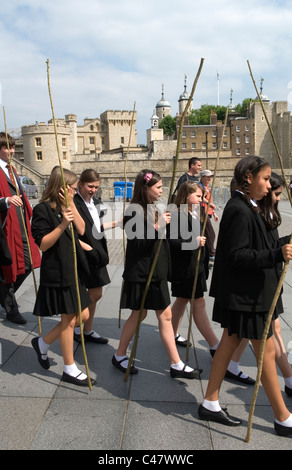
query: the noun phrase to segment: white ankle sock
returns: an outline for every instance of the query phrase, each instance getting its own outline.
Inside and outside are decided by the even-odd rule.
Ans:
[[[187,340],[179,334],[177,334],[176,336],[175,334],[175,339],[179,341],[177,342],[184,342]]]
[[[228,371],[236,375],[238,375],[241,371],[239,367],[239,362],[236,362],[231,360],[228,366]],[[239,377],[243,378],[247,378],[248,376],[244,373],[242,372],[241,376]]]
[[[42,357],[43,360],[47,359],[47,353],[49,349],[49,348],[51,346],[46,343],[44,341],[42,337],[41,336],[38,340],[38,344]]]
[[[182,370],[184,367],[185,365],[185,369],[184,369],[186,372],[190,372],[194,370],[195,369],[191,368],[183,363],[183,361],[181,361],[175,364],[171,364],[171,367],[177,370]]]
[[[220,341],[219,340],[216,344],[210,347],[211,350],[217,350],[217,349],[219,345]]]
[[[210,411],[212,411],[217,412],[221,410],[221,407],[218,400],[213,401],[209,401],[204,399],[202,405],[202,406]]]
[[[290,415],[285,421],[281,422],[275,419],[276,422],[281,425],[287,427],[292,427],[292,414],[290,414]]]
[[[121,366],[127,368],[128,366],[128,357],[126,355],[120,356],[115,353],[115,357],[118,362],[122,360],[124,357],[124,361],[122,361]]]
[[[83,380],[87,378],[86,374],[82,373],[78,368],[74,362],[73,364],[69,365],[64,365],[64,372],[71,376],[76,378],[78,375],[78,380]],[[82,375],[79,375],[80,374]]]
[[[93,330],[92,330],[88,332],[85,332],[84,330],[84,335],[90,335],[94,338],[98,338],[101,336]]]
[[[286,377],[288,378],[284,378],[285,384],[287,387],[292,388],[292,377]]]

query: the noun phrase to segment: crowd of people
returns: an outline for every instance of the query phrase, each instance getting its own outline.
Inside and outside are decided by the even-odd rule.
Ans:
[[[280,238],[277,230],[282,220],[277,206],[285,183],[271,169],[269,163],[262,158],[252,156],[241,159],[236,165],[230,190],[231,196],[223,212],[216,246],[212,219],[218,221],[210,191],[211,170],[203,170],[199,158],[190,158],[188,170],[179,180],[172,199],[173,203],[167,210],[159,212],[156,204],[162,193],[162,178],[155,170],[143,169],[137,174],[132,198],[125,211],[123,220],[104,223],[93,200],[101,182],[99,174],[93,169],[85,169],[79,178],[70,171],[57,166],[53,169],[39,203],[32,209],[21,187],[17,174],[11,164],[15,144],[13,138],[0,132],[0,206],[2,223],[0,231],[1,269],[0,300],[8,321],[21,324],[26,321],[19,311],[15,297],[15,292],[32,269],[40,267],[40,281],[33,312],[38,317],[60,315],[60,321],[45,335],[33,338],[32,343],[40,365],[45,369],[50,369],[49,349],[54,341],[59,340],[64,364],[62,380],[80,386],[88,385],[87,375],[78,368],[74,360],[73,340],[80,342],[82,327],[85,341],[107,345],[108,339],[93,330],[94,314],[104,286],[110,283],[108,271],[109,256],[104,231],[121,224],[127,236],[127,242],[120,307],[132,311],[123,327],[118,347],[112,358],[112,364],[125,374],[129,364],[127,353],[128,347],[137,329],[140,313],[142,322],[150,309],[156,312],[160,336],[169,360],[171,378],[198,379],[202,371],[188,366],[180,358],[179,347],[187,347],[187,340],[180,335],[179,328],[187,303],[193,305],[192,315],[197,328],[208,343],[212,360],[212,368],[204,399],[199,408],[199,418],[232,426],[240,426],[241,420],[228,414],[219,404],[220,387],[225,376],[249,384],[256,383],[239,369],[240,357],[247,343],[251,342],[258,360],[261,341],[267,317],[280,276],[284,261],[292,260],[292,248],[289,235]],[[283,311],[281,295],[276,306],[265,347],[262,376],[262,384],[273,409],[275,430],[280,435],[292,435],[292,416],[285,405],[281,392],[276,369],[277,363],[285,380],[285,392],[292,397],[292,373],[281,336],[279,317]],[[214,263],[209,293],[214,299],[213,320],[221,325],[223,332],[220,340],[214,333],[207,314],[205,299],[210,262]],[[72,248],[73,244],[78,268],[76,281]],[[132,364],[128,373],[137,375],[138,369]],[[201,232],[203,221],[207,222],[204,237]],[[145,290],[151,269],[151,279],[145,296]],[[83,324],[79,324],[79,305]],[[171,296],[176,299],[171,307]]]

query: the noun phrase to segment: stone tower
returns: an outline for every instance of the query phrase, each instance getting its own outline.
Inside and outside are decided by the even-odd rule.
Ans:
[[[160,122],[163,118],[169,115],[171,115],[171,107],[169,103],[164,97],[164,86],[162,83],[162,95],[160,100],[156,105],[156,113]]]
[[[182,115],[189,99],[189,94],[187,91],[187,85],[186,83],[187,77],[185,74],[185,79],[184,90],[182,94],[180,96],[178,101],[179,103],[179,115]],[[191,102],[189,107],[188,110],[187,115],[188,113],[189,115],[193,108],[193,103]]]

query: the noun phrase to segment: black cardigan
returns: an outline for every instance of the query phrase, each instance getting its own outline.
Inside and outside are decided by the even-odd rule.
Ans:
[[[40,284],[49,287],[66,287],[75,283],[74,268],[74,263],[73,248],[70,225],[62,234],[53,246],[44,252],[43,251],[40,272]],[[33,236],[37,245],[40,246],[43,237],[56,228],[62,222],[62,215],[50,208],[49,204],[42,202],[34,207],[31,227]],[[89,276],[88,264],[83,250],[80,245],[77,232],[74,228],[74,234],[77,258],[78,276],[83,279],[85,276]]]
[[[106,266],[109,262],[109,258],[108,254],[107,243],[104,233],[103,225],[101,223],[101,233],[97,234],[97,233],[93,231],[94,222],[88,209],[84,201],[81,196],[77,193],[74,197],[74,202],[77,209],[83,219],[85,223],[85,232],[83,236],[79,236],[80,240],[81,240],[90,245],[94,249],[91,251],[86,251],[85,253],[89,264],[94,266],[101,267]]]
[[[283,261],[281,248],[273,248],[267,233],[266,227],[261,217],[244,198],[239,192],[235,192],[226,205],[221,220],[216,250],[216,254],[210,290],[210,295],[214,297],[222,307],[239,311],[269,311],[278,283],[278,277],[275,268],[278,262]]]
[[[123,274],[124,279],[131,282],[146,282],[156,253],[158,248],[160,234],[154,228],[152,224],[148,224],[144,217],[143,209],[131,204],[127,207],[124,219],[124,224],[127,241],[125,267]],[[158,282],[170,279],[170,258],[169,245],[164,235],[160,249],[159,254],[152,277],[152,282]]]
[[[196,239],[200,234],[201,230],[201,224],[199,219],[195,221],[190,214],[179,211],[174,211],[171,215],[171,221],[167,228],[167,235],[170,247],[171,262],[172,266],[171,275],[171,281],[182,282],[189,280],[194,279],[199,249]],[[204,271],[204,259],[205,251],[203,246],[201,249],[198,274]]]

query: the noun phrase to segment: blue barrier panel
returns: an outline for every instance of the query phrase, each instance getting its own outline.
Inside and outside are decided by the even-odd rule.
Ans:
[[[115,199],[124,199],[125,191],[125,181],[117,181],[119,182],[114,182],[113,187],[114,185],[114,191]],[[132,198],[133,186],[133,182],[127,182],[127,192],[126,197],[128,200]]]

